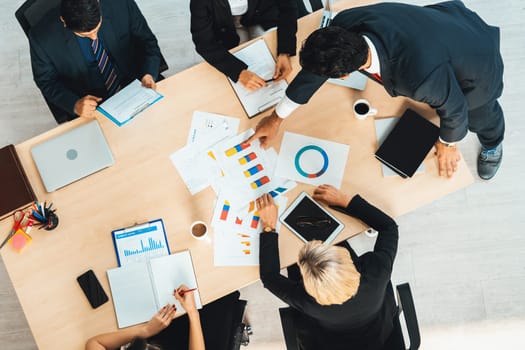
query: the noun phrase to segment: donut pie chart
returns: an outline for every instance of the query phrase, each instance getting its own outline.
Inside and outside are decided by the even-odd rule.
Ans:
[[[308,178],[315,178],[319,177],[325,173],[328,168],[329,162],[328,156],[326,152],[320,147],[315,145],[308,145],[301,148],[297,153],[295,157],[295,167],[298,173],[302,176]],[[306,152],[309,151],[313,151],[317,153],[322,157],[323,163],[317,172],[313,172],[313,171],[309,169],[306,171],[301,164],[301,158],[306,154],[304,153],[311,155],[312,152]]]

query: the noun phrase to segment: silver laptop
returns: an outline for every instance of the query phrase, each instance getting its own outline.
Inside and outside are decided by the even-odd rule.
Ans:
[[[113,164],[114,160],[107,142],[97,121],[95,120],[82,125],[44,142],[32,147],[31,152],[47,192],[51,192],[96,172]]]

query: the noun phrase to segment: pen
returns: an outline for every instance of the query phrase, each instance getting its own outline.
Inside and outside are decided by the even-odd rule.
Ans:
[[[184,290],[179,292],[179,295],[182,296],[186,293],[193,291],[195,291],[198,289],[196,288],[191,288],[193,289]]]
[[[272,78],[264,81],[266,82],[264,83],[269,83],[275,80],[276,79]]]

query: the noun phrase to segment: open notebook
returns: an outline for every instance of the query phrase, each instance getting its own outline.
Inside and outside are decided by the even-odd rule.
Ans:
[[[168,303],[177,305],[177,314],[186,313],[181,305],[174,298],[173,291],[183,283],[189,288],[198,288],[190,252],[187,250],[170,255],[152,259],[146,262],[136,263],[113,269],[107,271],[110,287],[119,328],[126,327],[149,321],[158,310]],[[198,310],[202,307],[200,296],[197,289],[194,296]]]

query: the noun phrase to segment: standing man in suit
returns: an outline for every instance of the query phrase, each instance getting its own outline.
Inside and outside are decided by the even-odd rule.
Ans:
[[[50,10],[37,25],[31,28],[29,36],[32,69],[35,82],[48,102],[61,111],[60,116],[56,117],[58,124],[79,117],[91,117],[100,102],[114,94],[135,79],[139,79],[145,87],[156,89],[155,82],[158,78],[161,55],[157,41],[134,0],[62,0],[60,7]]]
[[[278,40],[276,68],[273,77],[276,81],[284,79],[292,72],[290,57],[296,55],[297,7],[295,0],[191,0],[190,4],[191,18],[191,31],[196,50],[206,61],[235,82],[239,81],[247,89],[254,91],[267,85],[264,79],[248,69],[248,65],[231,54],[228,50],[244,42],[261,35],[270,28],[277,27],[277,36]]]
[[[488,25],[476,14],[465,7],[461,1],[450,1],[422,7],[403,4],[386,3],[360,7],[340,12],[334,19],[330,27],[318,30],[311,34],[304,44],[300,54],[302,70],[287,89],[286,96],[277,107],[274,113],[260,122],[255,135],[265,144],[275,136],[281,122],[299,106],[308,102],[310,98],[328,78],[343,78],[352,72],[358,70],[383,86],[391,96],[405,96],[428,104],[435,109],[440,117],[440,137],[436,145],[440,175],[450,177],[456,170],[460,155],[456,145],[470,130],[476,133],[481,144],[481,151],[478,158],[478,173],[481,178],[488,180],[496,174],[502,159],[502,143],[504,135],[504,122],[503,113],[498,101],[503,89],[503,64],[499,49],[499,28]]]

